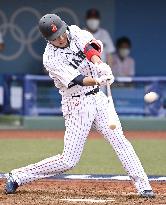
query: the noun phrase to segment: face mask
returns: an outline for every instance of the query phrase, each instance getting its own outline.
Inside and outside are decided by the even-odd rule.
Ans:
[[[99,28],[100,20],[98,19],[88,19],[86,22],[87,26],[90,30],[95,31]]]
[[[120,57],[124,58],[128,57],[130,53],[130,49],[126,48],[121,48],[120,50],[119,48],[119,53]]]

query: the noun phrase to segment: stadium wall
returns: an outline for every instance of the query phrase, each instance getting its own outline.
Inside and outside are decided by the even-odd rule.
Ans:
[[[136,61],[136,71],[137,75],[143,75],[141,76],[150,75],[166,75],[166,70],[165,51],[165,41],[166,31],[166,27],[163,25],[166,25],[166,1],[162,0],[154,1],[147,1],[141,0],[137,1],[127,0],[116,0],[115,8],[116,6],[115,15],[115,26],[114,30],[115,30],[114,36],[117,37],[124,35],[131,37],[133,44],[133,51],[132,53]]]
[[[49,0],[49,2],[44,0],[36,1],[31,1],[25,0],[23,1],[15,0],[0,1],[0,17],[1,29],[3,33],[6,46],[5,52],[0,53],[0,60],[1,64],[0,73],[25,73],[38,74],[43,72],[42,65],[42,55],[46,43],[41,37],[38,32],[37,23],[40,16],[53,10],[59,14],[70,24],[77,24],[84,28],[84,19],[86,10],[94,6],[101,11],[102,17],[102,26],[106,28],[112,35],[114,40],[121,35],[126,35],[130,37],[133,43],[133,55],[136,59],[137,75],[166,75],[165,46],[166,27],[165,26],[166,20],[165,16],[166,12],[166,1],[162,0],[154,1],[111,0],[105,0],[101,1],[91,0],[85,0],[81,7],[79,2],[75,0],[66,1],[64,0],[59,1]]]
[[[121,122],[124,130],[128,130],[145,131],[143,130],[150,131],[152,130],[157,131],[166,130],[166,119],[164,118],[156,118],[150,117],[146,118],[142,117],[138,118],[139,117],[121,117]],[[42,130],[40,129],[47,130],[65,130],[64,119],[63,117],[24,117],[23,120],[23,127],[24,129],[33,130]]]
[[[64,119],[65,118],[58,116],[60,117],[41,116],[31,117],[11,116],[1,116],[0,121],[0,129],[11,129],[32,130],[65,130]],[[146,117],[120,117],[121,122],[124,130],[127,131],[166,131],[166,118]]]

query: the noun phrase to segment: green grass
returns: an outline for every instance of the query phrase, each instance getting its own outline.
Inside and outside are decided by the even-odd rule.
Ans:
[[[14,168],[19,168],[17,167],[28,165],[29,163],[33,163],[50,156],[55,155],[62,152],[63,148],[63,140],[59,139],[4,139],[0,139],[0,172],[5,172],[9,171]],[[80,162],[70,173],[79,174],[125,174],[123,169],[111,146],[102,139],[89,139],[87,142],[82,156]],[[152,140],[139,139],[131,141],[143,164],[145,169],[148,174],[155,175],[166,175],[166,140]]]

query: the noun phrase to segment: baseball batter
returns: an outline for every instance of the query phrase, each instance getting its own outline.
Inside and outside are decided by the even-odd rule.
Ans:
[[[102,43],[94,39],[94,37],[88,31],[82,30],[75,25],[69,26],[56,15],[54,14],[47,14],[40,19],[39,24],[39,28],[42,34],[47,41],[48,42],[43,56],[43,63],[48,72],[50,77],[54,80],[55,86],[58,87],[62,97],[62,108],[66,129],[64,139],[64,150],[61,154],[45,159],[37,163],[21,168],[13,170],[7,174],[6,192],[7,194],[14,193],[18,187],[25,184],[39,179],[48,177],[63,173],[73,168],[79,162],[87,137],[92,126],[103,135],[106,140],[112,145],[124,168],[134,183],[139,194],[143,197],[154,197],[154,194],[150,185],[146,174],[131,144],[124,136],[119,119],[114,108],[113,101],[111,102],[112,112],[108,114],[108,99],[106,95],[100,91],[100,85],[112,84],[114,80],[110,67],[101,61],[100,57],[102,50]],[[110,114],[116,121],[116,129],[111,130],[108,125],[108,119]]]

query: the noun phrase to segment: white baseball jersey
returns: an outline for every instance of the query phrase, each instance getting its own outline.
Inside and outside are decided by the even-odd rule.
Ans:
[[[64,139],[64,148],[63,153],[43,160],[37,163],[18,169],[12,170],[11,172],[15,181],[20,185],[22,185],[35,180],[60,174],[73,168],[77,164],[80,159],[87,137],[92,126],[106,138],[108,142],[112,145],[115,151],[123,165],[124,168],[133,181],[138,191],[149,190],[151,189],[147,176],[131,144],[124,136],[119,119],[114,107],[113,100],[111,103],[111,114],[118,124],[115,130],[111,130],[108,125],[109,118],[108,113],[108,98],[101,91],[95,94],[87,95],[83,95],[93,89],[94,86],[82,86],[76,85],[72,87],[71,82],[74,78],[81,74],[96,77],[98,76],[95,66],[84,57],[83,50],[85,46],[94,37],[88,32],[80,29],[76,26],[69,26],[70,34],[70,46],[67,48],[56,48],[49,43],[47,45],[43,58],[45,67],[49,72],[50,77],[54,80],[56,86],[58,87],[63,98],[62,103],[63,113],[65,120],[66,129]],[[75,95],[79,97],[70,97]]]
[[[85,94],[86,93],[97,87],[98,86],[87,86],[81,87],[83,86],[77,85],[72,87],[72,84],[70,87],[70,84],[73,79],[81,74],[85,76],[90,76],[95,78],[99,76],[96,70],[95,65],[91,62],[87,60],[83,52],[84,50],[85,45],[89,42],[95,38],[88,31],[82,30],[78,27],[74,25],[70,26],[69,25],[69,30],[70,46],[66,48],[62,48],[64,49],[54,47],[52,44],[48,43],[45,50],[43,57],[43,63],[45,67],[49,73],[49,75],[54,81],[56,87],[59,88],[60,93],[62,97],[66,97]]]
[[[103,29],[104,28],[100,28],[94,33],[93,34],[94,38],[101,41],[103,44],[103,51],[101,57],[102,61],[105,62],[107,61],[107,55],[108,55],[115,52],[115,48],[111,37],[107,30]]]

